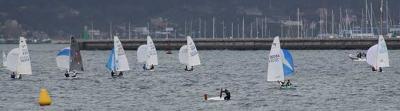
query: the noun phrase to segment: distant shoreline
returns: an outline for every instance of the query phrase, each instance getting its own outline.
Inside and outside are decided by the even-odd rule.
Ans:
[[[304,39],[297,39],[281,38],[281,47],[285,49],[300,50],[347,50],[358,49],[365,50],[372,46],[378,42],[378,38],[341,38],[319,39],[314,39],[308,38]],[[198,50],[269,50],[272,42],[272,38],[254,39],[239,39],[241,38],[233,39],[210,39],[194,38],[195,44]],[[111,40],[82,40],[80,44],[83,50],[110,50],[113,44]],[[157,50],[178,50],[182,45],[186,44],[186,39],[154,39]],[[146,43],[146,40],[142,39],[126,40],[121,40],[125,50],[135,50],[141,45]],[[400,49],[400,38],[385,38],[389,50],[390,49]]]

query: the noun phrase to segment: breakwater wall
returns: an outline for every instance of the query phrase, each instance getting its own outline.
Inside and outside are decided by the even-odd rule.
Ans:
[[[295,39],[281,38],[281,47],[286,49],[299,50],[332,50],[355,49],[360,49],[365,50],[373,45],[378,43],[378,38],[344,38],[322,39]],[[198,50],[255,50],[269,50],[273,40],[272,38],[266,39],[198,39],[194,38],[195,44]],[[109,50],[113,47],[113,40],[83,40],[79,42],[83,50]],[[178,50],[181,46],[186,44],[186,39],[153,39],[155,45],[158,50]],[[142,39],[129,40],[121,40],[125,50],[136,50],[141,44],[146,44],[146,40]],[[400,38],[385,38],[387,45],[388,49],[400,49]]]

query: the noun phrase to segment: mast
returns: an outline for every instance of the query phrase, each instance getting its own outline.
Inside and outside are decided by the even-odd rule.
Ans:
[[[207,21],[205,19],[204,24],[204,38],[208,37],[207,36],[207,22],[206,24]]]
[[[225,39],[225,24],[223,19],[222,23],[223,33],[223,39]]]
[[[365,0],[365,27],[367,27],[369,26],[367,26],[369,22],[368,17],[369,19],[368,6],[368,0]],[[368,29],[366,28],[366,33],[368,33]]]
[[[245,34],[244,31],[245,26],[244,22],[245,24],[244,20],[244,16],[242,19],[242,39],[244,39]]]
[[[212,36],[214,40],[215,38],[215,20],[214,16],[212,20],[213,22],[213,28],[212,26],[213,32],[212,30],[213,35]]]
[[[240,21],[237,25],[237,37],[240,38]]]
[[[201,32],[202,30],[201,31],[202,27],[201,29],[202,23],[202,21],[200,17],[199,19],[199,38],[200,38],[202,34]]]
[[[265,37],[264,36],[264,20],[265,19],[261,18],[261,38]]]
[[[253,38],[253,23],[250,23],[250,38]]]
[[[339,17],[340,15],[339,20],[339,36],[343,37],[344,36],[340,34],[344,33],[342,31],[342,21],[343,23],[342,18],[342,9],[340,6],[339,11]]]
[[[301,9],[297,8],[297,38],[300,38],[300,10]]]
[[[110,39],[111,37],[110,41],[111,40],[113,39],[112,34],[112,22],[110,22],[109,32],[110,34]]]
[[[264,28],[265,26],[264,31],[264,36],[262,37],[267,36],[267,20],[265,15],[264,17]]]
[[[231,26],[231,36],[233,39],[234,35],[234,31],[233,33],[234,27],[234,23],[232,21]]]
[[[131,38],[131,21],[129,21],[128,26],[128,37],[130,41]]]
[[[258,39],[259,38],[258,33],[259,35],[259,31],[258,22],[258,18],[256,16],[256,38]]]
[[[385,11],[386,9],[385,13],[386,21],[385,19],[386,23],[386,33],[389,33],[390,29],[389,31],[389,24],[390,26],[389,22],[390,24],[389,19],[389,13],[388,4],[388,0],[386,0]]]
[[[187,35],[187,21],[185,19],[184,24],[184,31],[186,37]]]
[[[380,18],[381,19],[380,22],[381,22],[380,25],[380,35],[383,35],[383,0],[381,0],[380,13],[381,11]]]
[[[332,20],[331,27],[332,25],[331,29],[332,37],[334,34],[334,13],[332,9],[331,14]]]
[[[370,29],[372,34],[374,35],[373,24],[373,13],[372,9],[373,11],[372,3],[370,3]]]
[[[193,20],[191,18],[190,23],[190,36],[194,37],[193,36]]]

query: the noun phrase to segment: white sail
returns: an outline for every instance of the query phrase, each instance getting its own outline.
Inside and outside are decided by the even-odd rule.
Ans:
[[[147,54],[148,51],[146,50],[148,50],[147,45],[142,45],[138,47],[137,52],[137,59],[139,63],[143,63],[146,62]]]
[[[271,49],[269,55],[268,66],[267,81],[283,81],[284,79],[283,65],[282,60],[283,57],[282,52],[280,46],[280,44],[279,37],[275,37],[271,46]]]
[[[26,39],[24,37],[20,37],[19,46],[19,47],[20,52],[18,58],[17,70],[17,74],[22,74],[31,75],[32,73],[31,67],[31,63],[29,54],[28,49],[26,42]]]
[[[116,36],[114,36],[114,45],[115,57],[116,71],[126,71],[130,70],[129,68],[129,64],[124,50],[122,45],[118,37]]]
[[[6,63],[7,65],[6,61],[7,57],[5,53],[3,52],[5,51],[2,51],[3,57],[2,55],[3,59],[2,57],[2,63],[3,67],[6,67]]]
[[[202,64],[200,62],[199,54],[195,45],[191,37],[189,35],[187,38],[188,55],[188,66],[194,66]]]
[[[367,54],[367,63],[372,66],[375,67],[389,67],[389,60],[387,47],[384,39],[383,36],[380,36],[379,39],[378,44],[375,45],[369,48]]]
[[[187,45],[184,45],[180,48],[179,53],[179,59],[180,63],[187,65],[188,65],[188,49]]]
[[[19,48],[15,48],[13,49],[7,54],[6,67],[7,69],[13,72],[16,72],[17,68],[16,68],[17,66],[19,54],[20,50],[19,52]]]
[[[58,53],[56,57],[56,59],[57,67],[61,70],[67,71],[69,70],[70,62],[70,48],[68,47],[61,49]]]
[[[366,57],[367,59],[367,63],[372,66],[374,67],[378,67],[377,64],[377,57],[378,53],[377,55],[378,50],[378,46],[377,44],[373,46],[368,49]]]
[[[382,35],[379,36],[378,47],[378,55],[377,60],[378,58],[377,63],[378,67],[387,67],[391,66],[389,64],[389,57],[386,43]]]
[[[158,62],[156,49],[154,44],[150,36],[147,36],[147,48],[148,48],[147,52],[148,50],[147,54],[146,65],[150,66],[151,65],[158,65]]]

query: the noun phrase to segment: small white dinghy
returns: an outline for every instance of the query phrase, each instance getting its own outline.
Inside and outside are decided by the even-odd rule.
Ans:
[[[12,71],[13,75],[12,73],[11,78],[16,78],[21,79],[22,76],[20,75],[32,75],[31,63],[29,54],[28,47],[26,41],[26,40],[24,37],[20,37],[19,44],[19,48],[15,48],[8,53],[6,62],[6,66],[8,70]]]
[[[223,96],[222,97],[222,92],[223,92],[221,87],[220,91],[219,96],[213,97],[208,97],[208,96],[206,93],[204,96],[204,100],[209,101],[221,101],[225,100]]]
[[[293,59],[291,54],[288,50],[282,49],[281,50],[280,44],[279,37],[275,37],[271,46],[271,49],[269,54],[267,80],[268,81],[283,82],[285,79],[286,78],[293,75],[294,73],[294,68]],[[281,85],[280,89],[293,89],[295,88],[291,85]]]
[[[195,45],[191,37],[189,36],[187,36],[187,44],[182,46],[179,51],[179,59],[180,63],[181,63],[187,66],[186,67],[185,70],[188,71],[192,71],[194,66],[202,64],[200,62],[199,54]]]
[[[118,36],[114,36],[114,46],[109,56],[108,63],[107,61],[106,67],[110,72],[111,70],[111,76],[113,77],[118,76],[120,77],[124,74],[121,72],[125,71],[129,71],[130,70],[128,61],[123,47],[122,44],[119,39]],[[118,72],[120,73],[117,73]]]
[[[137,51],[137,59],[139,63],[144,63],[143,69],[146,70],[154,71],[156,65],[157,67],[158,63],[158,58],[156,49],[154,44],[150,36],[147,36],[147,43],[148,44],[139,46],[138,50]]]
[[[382,35],[380,35],[379,38],[378,44],[375,45],[369,48],[367,54],[367,63],[372,66],[372,70],[382,72],[382,68],[385,67],[389,67],[389,57],[387,48],[386,43]]]

